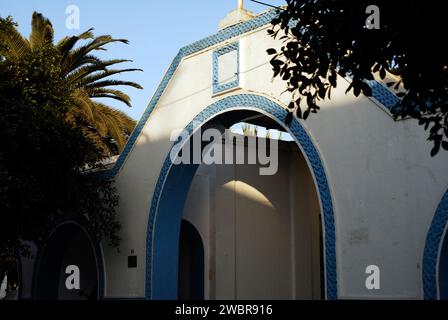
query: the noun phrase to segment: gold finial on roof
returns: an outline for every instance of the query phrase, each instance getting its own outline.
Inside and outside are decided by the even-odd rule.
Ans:
[[[238,0],[238,10],[243,10],[244,8],[243,0]]]

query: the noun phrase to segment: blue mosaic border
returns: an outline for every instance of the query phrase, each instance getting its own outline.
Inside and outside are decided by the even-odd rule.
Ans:
[[[326,292],[326,299],[337,299],[336,245],[335,222],[332,200],[330,190],[322,161],[316,148],[306,131],[297,119],[294,118],[293,122],[289,127],[291,134],[295,137],[296,141],[301,147],[311,166],[317,185],[319,192],[322,210],[322,215],[324,222],[325,236],[324,241]],[[197,127],[200,126],[218,114],[231,109],[255,109],[268,114],[271,117],[284,124],[288,112],[285,108],[263,96],[248,94],[240,94],[226,97],[214,103],[206,108],[189,123],[185,130],[192,134]],[[148,219],[146,270],[146,297],[151,298],[152,261],[154,225],[157,213],[158,205],[168,176],[172,165],[169,152],[164,163],[154,191]]]
[[[128,140],[127,144],[117,160],[113,168],[104,172],[105,178],[112,178],[117,175],[134,145],[144,126],[178,67],[183,58],[190,55],[241,35],[248,32],[255,30],[268,24],[277,16],[276,9],[273,9],[257,16],[252,19],[221,30],[217,33],[195,42],[180,49],[178,53],[173,60],[138,123]],[[382,104],[389,110],[394,106],[394,102],[398,101],[396,95],[382,85],[373,80],[371,84],[373,97]]]
[[[213,94],[221,93],[222,92],[239,86],[240,59],[239,50],[239,42],[234,43],[213,51],[212,63],[212,67],[213,73],[212,80]],[[219,57],[233,51],[237,51],[237,67],[236,80],[222,84],[219,84]]]
[[[372,97],[376,99],[379,102],[387,109],[390,111],[395,107],[396,107],[400,100],[397,96],[386,87],[382,84],[375,80],[371,80],[369,81],[365,81],[368,83],[372,90]]]
[[[442,198],[435,213],[429,230],[426,239],[423,257],[422,275],[424,299],[429,300],[434,300],[438,299],[437,280],[437,269],[440,247],[443,241],[442,237],[448,221],[448,190]]]

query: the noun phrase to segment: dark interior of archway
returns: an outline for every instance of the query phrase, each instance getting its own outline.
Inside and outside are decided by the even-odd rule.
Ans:
[[[98,277],[94,251],[88,238],[81,228],[73,224],[68,224],[58,228],[52,235],[43,249],[35,280],[35,298],[47,300],[93,300],[97,299],[98,293]],[[80,271],[80,290],[68,290],[65,286],[65,281],[68,276],[65,272],[67,265],[77,265]]]
[[[178,298],[181,300],[204,300],[204,247],[200,236],[195,227],[185,220],[182,220],[180,232],[179,253],[179,273]]]

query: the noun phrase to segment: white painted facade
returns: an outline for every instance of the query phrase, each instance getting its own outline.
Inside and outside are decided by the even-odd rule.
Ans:
[[[348,83],[344,78],[338,78],[338,89],[333,91],[331,100],[321,103],[321,111],[301,123],[317,149],[327,177],[334,211],[337,283],[337,299],[423,299],[422,261],[426,237],[438,205],[448,187],[448,153],[442,151],[434,158],[430,157],[431,144],[426,139],[427,135],[415,120],[394,121],[387,109],[374,99],[345,93]],[[103,246],[105,298],[148,298],[147,277],[147,255],[151,256],[153,248],[147,249],[148,219],[155,189],[165,160],[173,143],[170,139],[173,130],[183,129],[208,106],[229,96],[245,94],[260,95],[286,108],[291,96],[284,93],[286,84],[280,79],[273,79],[266,48],[280,48],[281,43],[267,35],[268,23],[183,57],[144,125],[129,153],[122,156],[124,160],[115,177],[120,200],[118,211],[122,226],[120,251]],[[273,228],[273,239],[265,238],[261,229],[251,231],[251,211],[257,204],[247,205],[240,210],[228,210],[238,213],[239,224],[221,213],[238,193],[226,192],[224,180],[240,181],[235,175],[225,180],[226,168],[201,167],[194,178],[184,212],[184,218],[191,221],[199,231],[203,239],[206,253],[205,268],[206,281],[205,298],[318,298],[317,294],[300,292],[300,277],[312,279],[311,270],[294,264],[307,248],[298,246],[303,225],[297,224],[297,212],[294,208],[301,204],[297,191],[305,180],[298,178],[300,163],[293,166],[292,161],[300,162],[300,156],[284,155],[279,175],[265,179],[260,185],[266,185],[267,198],[283,196],[277,185],[284,185],[288,180],[287,208],[276,208],[291,225],[285,222]],[[213,94],[213,52],[235,42],[239,44],[239,86],[218,94]],[[235,283],[235,264],[226,264],[230,260],[222,260],[223,252],[239,246],[225,237],[233,237],[240,226],[241,253],[246,243],[258,241],[268,254],[278,254],[273,260],[260,254],[239,264],[243,277]],[[377,265],[381,271],[381,290],[367,290],[365,284],[367,276],[365,270],[368,265]],[[272,289],[256,282],[256,276],[267,277],[264,271],[284,282],[273,295],[262,290]],[[248,169],[237,173],[252,183],[231,182],[230,188],[250,188],[260,178]],[[137,268],[128,268],[127,258],[133,252],[137,257]],[[315,177],[308,171],[310,182],[309,190],[315,189]],[[269,220],[256,222],[255,226],[271,225],[275,222]],[[301,165],[310,165],[309,160],[304,158]],[[254,261],[263,262],[259,271]],[[311,208],[301,208],[301,212],[310,212]],[[314,210],[320,212],[318,201]],[[230,256],[239,257],[234,251]]]

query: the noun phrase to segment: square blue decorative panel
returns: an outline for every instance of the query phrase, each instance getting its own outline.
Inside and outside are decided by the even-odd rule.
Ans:
[[[212,79],[213,83],[213,95],[239,86],[239,46],[238,41],[234,43],[213,51],[213,75]]]

